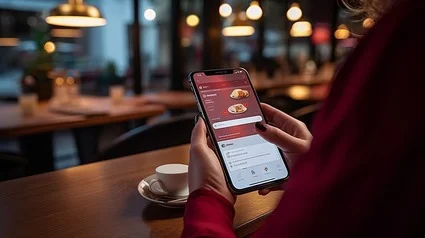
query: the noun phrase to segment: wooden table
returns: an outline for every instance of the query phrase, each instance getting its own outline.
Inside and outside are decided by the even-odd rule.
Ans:
[[[164,92],[148,94],[142,96],[146,101],[148,103],[153,104],[157,104],[165,106],[168,109],[189,109],[196,108],[196,102],[193,93],[189,91],[166,91],[168,92]]]
[[[23,116],[18,104],[0,104],[0,136],[20,136],[57,130],[92,126],[108,124],[126,121],[146,118],[160,114],[165,111],[165,107],[161,105],[148,104],[144,98],[129,98],[124,100],[121,104],[116,105],[112,105],[108,97],[83,97],[82,100],[93,105],[93,107],[105,109],[109,114],[98,116],[70,115],[59,113],[49,111],[48,103],[40,103],[36,112],[33,116]]]
[[[158,206],[145,200],[138,194],[137,185],[141,179],[153,173],[155,167],[165,163],[187,163],[189,146],[182,146],[160,150],[113,160],[85,165],[63,170],[0,183],[0,229],[2,237],[92,237],[179,237],[183,224],[182,217],[183,209],[169,209]],[[242,236],[252,231],[252,226],[242,225],[271,211],[280,198],[282,192],[275,192],[263,197],[254,192],[237,197],[235,226],[240,228],[236,230],[238,235]]]
[[[25,158],[29,159],[28,170],[28,174],[36,174],[48,171],[52,171],[54,168],[53,141],[52,132],[61,129],[72,129],[76,140],[79,158],[81,163],[86,163],[91,162],[97,152],[98,136],[102,125],[114,123],[145,119],[157,115],[161,114],[165,111],[165,107],[161,105],[157,105],[147,104],[143,98],[127,98],[121,104],[113,105],[108,97],[82,97],[81,100],[95,108],[103,108],[108,114],[97,116],[72,115],[50,112],[48,103],[40,103],[34,115],[29,117],[23,116],[18,104],[4,104],[0,105],[0,136],[5,137],[18,137],[21,150]]]

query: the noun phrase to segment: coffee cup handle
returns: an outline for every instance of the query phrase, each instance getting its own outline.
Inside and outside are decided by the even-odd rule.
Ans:
[[[150,180],[148,184],[149,184],[149,190],[153,193],[157,195],[167,195],[168,193],[164,188],[163,184],[159,179],[155,178],[151,180]],[[158,186],[154,186],[155,182],[156,183],[160,184]]]

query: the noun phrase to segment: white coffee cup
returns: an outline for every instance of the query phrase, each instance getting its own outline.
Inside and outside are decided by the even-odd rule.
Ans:
[[[152,179],[149,183],[149,188],[151,192],[158,195],[181,196],[186,196],[189,194],[188,185],[188,165],[180,164],[167,164],[157,167],[155,170],[157,178]]]
[[[30,116],[34,114],[37,108],[38,102],[38,95],[36,94],[25,94],[20,96],[19,97],[19,104],[23,115],[26,116]]]
[[[109,89],[109,93],[111,100],[113,104],[117,104],[121,103],[124,97],[125,91],[125,90],[124,86],[120,86],[118,85],[116,86],[111,86]]]

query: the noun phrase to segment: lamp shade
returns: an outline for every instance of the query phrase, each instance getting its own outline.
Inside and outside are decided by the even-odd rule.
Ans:
[[[47,23],[51,25],[73,27],[93,27],[106,25],[106,19],[102,15],[100,11],[95,7],[90,5],[84,4],[83,0],[69,0],[68,3],[61,4],[50,10],[49,14],[45,19]]]
[[[291,29],[290,31],[290,35],[293,37],[308,37],[312,35],[312,26],[310,22],[306,21],[298,21],[293,24]]]
[[[246,18],[242,18],[240,15],[242,14],[235,14],[234,18],[232,19],[228,19],[228,20],[231,24],[223,28],[222,33],[225,36],[233,37],[244,36],[250,36],[254,34],[255,33],[255,29]]]

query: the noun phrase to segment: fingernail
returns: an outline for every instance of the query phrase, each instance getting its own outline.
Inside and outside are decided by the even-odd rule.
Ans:
[[[258,122],[255,123],[256,128],[263,132],[265,132],[267,129],[262,123]]]
[[[199,119],[199,114],[198,114],[194,117],[194,121],[196,125]]]

